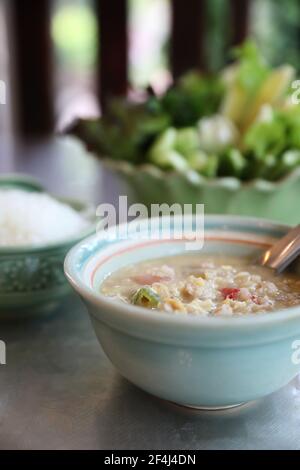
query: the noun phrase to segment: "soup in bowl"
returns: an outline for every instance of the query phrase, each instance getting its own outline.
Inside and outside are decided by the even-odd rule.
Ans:
[[[186,239],[164,238],[165,224],[156,218],[156,236],[154,240],[147,220],[139,224],[139,237],[131,230],[129,235],[112,236],[113,231],[100,233],[81,242],[70,251],[65,262],[65,272],[71,284],[85,302],[100,344],[111,361],[123,376],[142,389],[165,400],[192,407],[215,409],[234,406],[268,395],[288,383],[300,371],[300,355],[297,350],[300,340],[300,264],[295,263],[292,271],[279,275],[272,271],[255,265],[255,261],[263,251],[288,231],[289,227],[258,219],[224,216],[205,216],[205,237],[202,249],[187,250]],[[172,222],[175,228],[183,221],[175,217]]]
[[[300,304],[300,281],[296,274],[276,275],[276,272],[265,267],[257,266],[247,257],[204,256],[200,254],[185,254],[161,258],[124,267],[108,276],[101,286],[100,292],[113,299],[133,305],[138,305],[153,310],[171,312],[175,314],[187,314],[201,316],[227,316],[266,313]]]

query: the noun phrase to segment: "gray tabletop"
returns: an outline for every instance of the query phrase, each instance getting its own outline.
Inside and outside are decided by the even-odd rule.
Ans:
[[[54,315],[46,318],[0,325],[0,337],[7,344],[7,365],[0,365],[0,449],[173,449],[300,449],[300,378],[296,379],[282,390],[260,401],[235,409],[224,412],[197,412],[166,403],[144,393],[120,377],[104,354],[95,337],[87,314],[83,305],[77,297],[71,295]],[[32,148],[16,148],[5,151],[6,159],[0,157],[0,171],[24,171],[36,175],[52,190],[61,194],[83,196],[95,202],[110,201],[118,195],[112,182],[103,177],[101,168],[97,162],[71,146],[63,150],[58,142]]]

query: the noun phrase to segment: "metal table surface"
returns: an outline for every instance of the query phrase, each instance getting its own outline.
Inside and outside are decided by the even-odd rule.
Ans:
[[[84,306],[76,296],[71,296],[54,315],[39,319],[0,325],[0,338],[7,344],[7,365],[0,365],[0,449],[160,449],[300,449],[300,378],[296,379],[282,390],[262,400],[236,409],[220,412],[201,412],[190,410],[161,401],[139,390],[120,377],[104,354],[96,339]],[[68,148],[65,152],[55,142],[37,149],[14,148],[7,151],[3,145],[0,150],[0,171],[25,171],[39,177],[51,190],[68,195],[83,195],[95,202],[111,200],[115,196],[111,182],[101,182],[101,169],[95,161]],[[112,193],[106,192],[106,185]],[[1,149],[5,157],[1,159]]]

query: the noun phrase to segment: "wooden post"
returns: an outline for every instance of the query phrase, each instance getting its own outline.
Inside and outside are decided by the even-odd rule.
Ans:
[[[121,96],[126,95],[128,82],[128,47],[127,24],[127,0],[119,0],[115,1],[109,0],[95,0],[96,11],[99,27],[99,46],[97,70],[98,92],[100,103],[104,111],[108,100],[112,96]]]
[[[241,44],[246,38],[248,33],[249,16],[250,6],[251,0],[231,0],[231,21],[233,33],[231,42],[232,46],[236,46]]]
[[[12,96],[15,106],[17,128],[21,134],[27,137],[49,134],[54,130],[54,108],[52,86],[52,71],[50,25],[50,0],[10,0],[9,4],[10,24],[9,36],[11,45],[12,69]]]
[[[191,0],[187,1],[181,0],[172,0],[172,27],[171,50],[171,67],[174,78],[176,78],[191,68],[196,68],[205,70],[204,37],[205,30],[204,26],[205,10],[205,0]]]

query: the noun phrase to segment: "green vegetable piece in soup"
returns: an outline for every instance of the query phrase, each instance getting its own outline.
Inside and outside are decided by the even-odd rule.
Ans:
[[[148,308],[156,308],[160,302],[160,298],[157,294],[152,288],[148,287],[142,287],[136,291],[132,298],[132,303],[136,305],[142,306]]]

